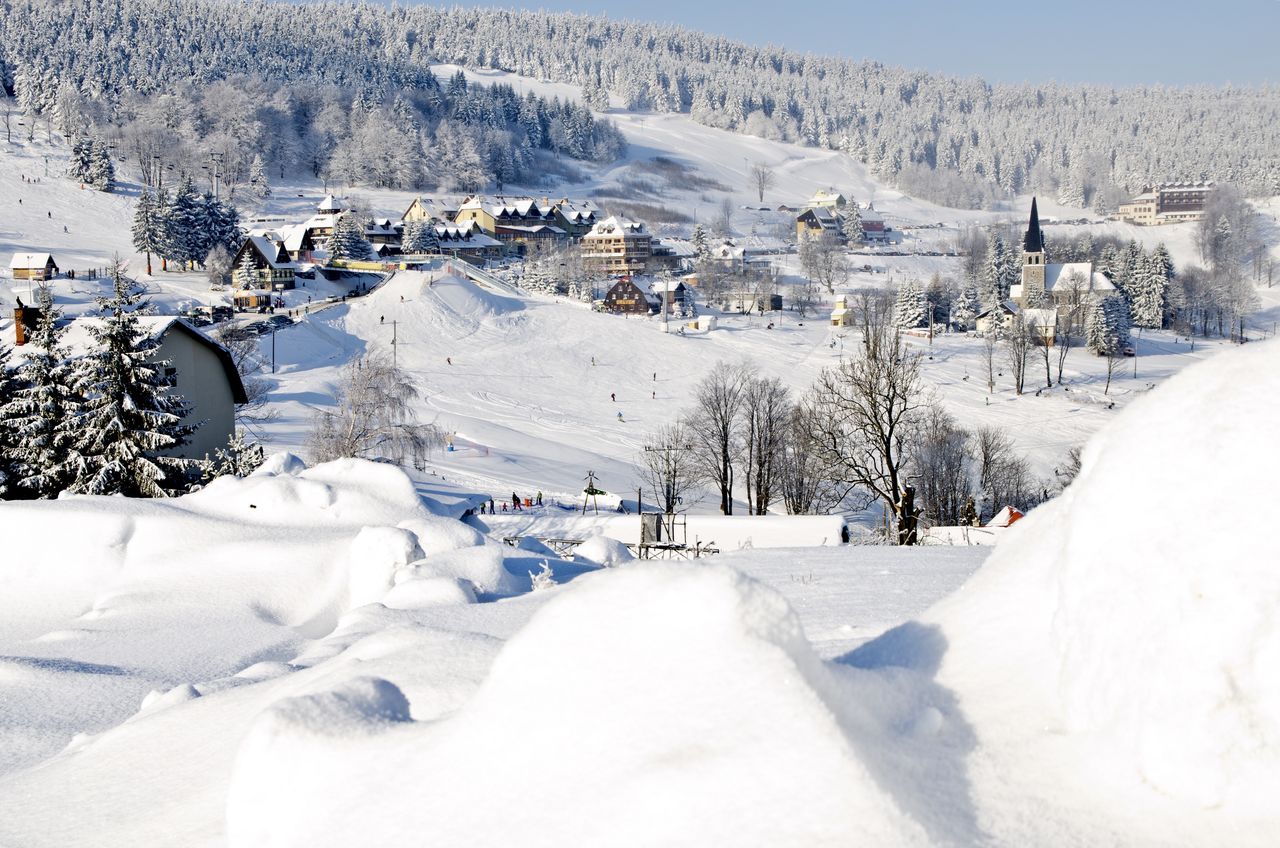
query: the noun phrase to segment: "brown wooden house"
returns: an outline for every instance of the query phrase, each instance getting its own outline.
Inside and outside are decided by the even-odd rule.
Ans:
[[[47,280],[51,279],[59,273],[59,269],[51,254],[47,253],[15,253],[11,260],[11,274],[14,279]]]
[[[630,279],[618,281],[609,289],[604,298],[606,311],[617,314],[632,314],[649,315],[655,308],[653,296],[646,293]]]

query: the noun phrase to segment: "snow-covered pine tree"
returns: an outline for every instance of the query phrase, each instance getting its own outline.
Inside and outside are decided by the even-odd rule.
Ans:
[[[1132,282],[1130,286],[1132,319],[1135,326],[1146,328],[1160,328],[1163,322],[1166,282],[1157,261],[1150,257],[1143,255],[1131,275]]]
[[[335,259],[350,260],[364,260],[369,254],[371,246],[365,236],[363,222],[353,213],[344,213],[338,218],[328,245],[329,254]]]
[[[691,243],[694,253],[694,258],[696,262],[701,262],[707,259],[710,254],[710,249],[705,229],[701,223],[697,223],[694,227],[691,238]]]
[[[93,139],[87,136],[76,136],[71,142],[69,158],[66,173],[67,177],[74,181],[88,184],[92,166]]]
[[[17,493],[20,468],[17,453],[18,434],[16,401],[19,384],[17,369],[10,367],[11,349],[7,344],[0,342],[0,499],[13,499]]]
[[[152,274],[152,254],[163,255],[166,248],[166,230],[164,216],[164,210],[167,205],[167,198],[162,195],[158,198],[150,190],[143,188],[136,203],[132,229],[132,243],[134,248],[146,255],[148,276]]]
[[[439,252],[439,239],[433,223],[429,221],[412,221],[405,224],[402,239],[401,249],[404,254],[415,255]]]
[[[965,331],[973,329],[976,321],[976,316],[982,309],[977,287],[973,282],[968,282],[961,290],[953,306],[952,313],[952,321],[957,329]]]
[[[255,201],[260,202],[271,196],[271,191],[262,155],[256,152],[250,166],[249,185],[249,194]]]
[[[1128,343],[1130,326],[1128,308],[1123,298],[1118,296],[1110,296],[1099,299],[1095,298],[1088,307],[1085,327],[1086,345],[1093,352],[1099,355],[1115,355]]]
[[[995,233],[989,243],[987,260],[983,269],[981,281],[983,285],[983,307],[992,307],[1007,299],[1012,281],[1009,275],[1009,252],[1001,233]]]
[[[924,292],[914,280],[909,279],[900,286],[895,303],[894,318],[894,325],[899,329],[909,329],[921,326],[927,322],[928,307]]]
[[[232,274],[232,281],[235,289],[246,290],[258,288],[260,284],[260,277],[252,249],[246,249],[243,253]]]
[[[100,191],[109,192],[115,188],[115,170],[111,158],[109,149],[106,144],[96,139],[90,139],[86,174],[83,179],[84,183]]]
[[[1077,172],[1072,170],[1061,181],[1057,196],[1057,202],[1062,205],[1073,207],[1085,207],[1085,195],[1083,182]]]
[[[57,306],[48,285],[39,288],[37,299],[40,316],[30,339],[25,363],[21,370],[22,385],[17,391],[14,408],[17,439],[14,449],[20,468],[19,484],[23,496],[44,499],[55,498],[69,484],[68,463],[74,452],[72,433],[60,424],[78,414],[82,401],[71,387],[72,371],[62,344],[65,329],[59,325],[63,313]]]
[[[167,497],[188,491],[202,463],[162,454],[182,445],[197,427],[181,423],[189,407],[181,397],[172,394],[173,377],[165,375],[169,362],[153,360],[159,343],[145,333],[137,319],[149,309],[117,259],[112,271],[112,295],[98,298],[102,322],[88,327],[97,349],[75,362],[72,384],[75,391],[85,399],[81,411],[60,423],[61,430],[75,441],[69,492],[101,495],[120,494],[130,497]]]
[[[216,199],[207,193],[201,199],[200,204],[202,208],[199,220],[204,229],[200,247],[203,252],[199,260],[203,262],[209,251],[219,245],[234,255],[244,240],[245,234],[239,223],[239,213],[233,205]]]
[[[857,201],[851,199],[843,209],[840,214],[841,229],[843,233],[851,243],[861,242],[864,237],[862,223],[861,208]]]
[[[210,468],[209,479],[224,476],[246,477],[262,465],[265,455],[262,445],[250,441],[245,431],[238,429],[225,448],[216,449]]]
[[[162,255],[168,260],[179,263],[184,267],[197,260],[197,255],[201,260],[204,254],[200,252],[205,242],[204,223],[200,198],[195,192],[193,185],[189,179],[183,182],[162,213],[164,234]]]

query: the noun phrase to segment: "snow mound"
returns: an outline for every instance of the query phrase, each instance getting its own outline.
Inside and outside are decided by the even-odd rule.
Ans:
[[[456,276],[445,276],[434,281],[426,290],[433,300],[455,313],[472,317],[497,315],[523,310],[524,304],[516,298],[507,296],[481,286],[467,279]]]
[[[482,546],[465,548],[436,554],[411,564],[405,571],[405,577],[424,578],[439,577],[465,581],[478,593],[494,595],[511,595],[528,589],[527,581],[522,581],[505,568],[503,553],[503,546],[496,543]]]
[[[623,542],[601,534],[596,534],[586,540],[574,550],[574,556],[577,561],[603,566],[615,566],[634,561],[635,557]]]
[[[476,596],[471,582],[449,577],[434,577],[423,579],[410,579],[399,583],[383,598],[382,603],[390,609],[405,610],[427,609],[432,607],[476,603]]]
[[[724,566],[648,565],[584,579],[543,608],[501,651],[480,691],[460,712],[440,722],[369,728],[361,719],[348,733],[323,725],[312,730],[311,715],[328,711],[306,701],[301,720],[284,722],[276,710],[260,721],[239,754],[229,801],[229,844],[235,848],[282,844],[331,845],[392,844],[408,833],[430,845],[658,845],[773,844],[777,845],[928,844],[922,827],[902,812],[857,755],[848,730],[866,720],[832,698],[840,690],[829,669],[813,655],[795,614],[778,593]],[[458,816],[458,810],[485,810],[484,815]]]
[[[1148,787],[1179,805],[1233,816],[1274,818],[1276,792],[1280,789],[1280,567],[1267,524],[1276,507],[1275,481],[1280,478],[1275,423],[1280,413],[1280,343],[1250,344],[1189,369],[1138,402],[1089,443],[1079,477],[1063,496],[1020,519],[971,583],[931,613],[952,641],[938,679],[968,693],[962,706],[977,726],[991,729],[989,744],[1026,756],[1026,744],[1065,745],[1088,762],[1072,771],[1104,786]]]

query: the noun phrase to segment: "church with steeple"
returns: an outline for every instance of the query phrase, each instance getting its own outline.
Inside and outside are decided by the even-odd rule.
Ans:
[[[1037,201],[1033,196],[1028,225],[1023,241],[1023,262],[1020,282],[1010,288],[1010,299],[1020,308],[1062,308],[1076,305],[1088,295],[1103,297],[1116,293],[1115,287],[1106,275],[1094,269],[1091,262],[1060,263],[1047,263],[1044,238],[1039,219]]]

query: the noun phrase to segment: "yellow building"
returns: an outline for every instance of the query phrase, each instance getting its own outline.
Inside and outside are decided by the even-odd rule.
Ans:
[[[652,252],[652,238],[641,223],[627,220],[612,216],[597,224],[582,238],[582,256],[584,267],[607,274],[638,274],[646,271]]]

